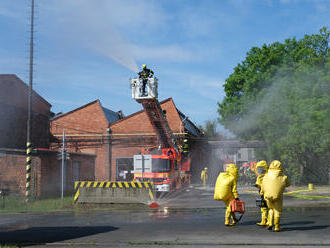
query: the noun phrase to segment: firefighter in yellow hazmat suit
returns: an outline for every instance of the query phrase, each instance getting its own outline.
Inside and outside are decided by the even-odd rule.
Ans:
[[[220,173],[216,181],[214,196],[214,200],[224,201],[225,204],[227,208],[226,207],[225,218],[225,225],[227,226],[231,226],[236,224],[237,222],[234,213],[231,212],[230,205],[229,205],[231,200],[236,199],[238,200],[237,184],[238,178],[238,169],[236,165],[234,164],[227,164],[226,167],[225,172]],[[232,222],[229,221],[231,220]]]
[[[279,227],[283,204],[283,195],[284,189],[290,185],[288,178],[284,175],[282,166],[281,161],[275,160],[270,163],[268,172],[264,176],[261,188],[261,194],[263,194],[269,208],[268,219],[267,226],[268,224],[268,230],[272,230],[273,224],[273,219],[275,227],[274,230],[275,232],[281,231],[280,227]]]
[[[206,183],[208,179],[208,172],[207,174],[208,169],[206,166],[201,172],[201,181],[203,182],[203,186],[206,187]]]
[[[259,193],[261,197],[261,199],[265,199],[264,198],[263,194],[260,194],[262,184],[264,176],[267,173],[268,169],[267,162],[264,160],[257,162],[255,169],[255,172],[257,176],[256,182],[255,185],[259,190]],[[268,207],[261,207],[261,222],[257,223],[257,225],[262,226],[266,226],[267,224]]]

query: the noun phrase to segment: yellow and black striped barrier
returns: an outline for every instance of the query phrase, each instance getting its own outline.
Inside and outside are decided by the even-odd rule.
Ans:
[[[101,181],[76,181],[74,189],[74,202],[80,202],[103,203],[124,203],[139,202],[146,203],[154,199],[154,184],[151,182],[141,182],[131,181],[127,182]]]
[[[30,186],[31,180],[31,172],[32,154],[32,144],[29,142],[27,142],[26,145],[26,186],[25,193],[26,201],[28,201],[30,196],[30,190],[31,184]]]

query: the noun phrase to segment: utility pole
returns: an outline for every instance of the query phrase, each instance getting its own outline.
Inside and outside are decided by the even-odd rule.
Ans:
[[[32,122],[33,124],[32,115],[32,100],[33,88],[32,90],[33,82],[33,49],[34,43],[33,45],[34,37],[34,0],[31,0],[31,13],[30,34],[30,51],[29,72],[29,80],[28,101],[28,109],[27,130],[26,155],[26,189],[25,193],[26,201],[28,201],[31,196],[30,191],[31,172],[32,154]]]

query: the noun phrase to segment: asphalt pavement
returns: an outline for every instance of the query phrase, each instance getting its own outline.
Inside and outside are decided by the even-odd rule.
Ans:
[[[37,247],[330,247],[330,199],[307,200],[284,196],[284,211],[281,220],[283,231],[278,233],[269,231],[256,225],[260,215],[259,210],[255,205],[256,194],[252,191],[243,188],[239,189],[241,193],[239,197],[247,203],[247,210],[240,223],[233,227],[224,227],[224,204],[213,200],[213,191],[212,187],[204,188],[199,185],[194,185],[183,191],[162,197],[159,201],[161,207],[154,209],[133,205],[123,208],[112,206],[101,211],[59,212],[53,213],[23,213],[0,215],[0,244],[5,245],[30,246]]]

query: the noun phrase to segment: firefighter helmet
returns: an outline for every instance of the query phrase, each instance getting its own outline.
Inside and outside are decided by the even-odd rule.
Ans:
[[[142,67],[144,70],[146,68],[146,64],[143,64]]]

